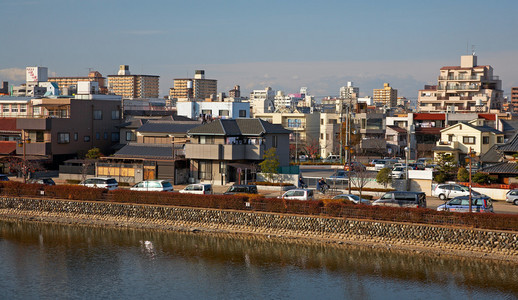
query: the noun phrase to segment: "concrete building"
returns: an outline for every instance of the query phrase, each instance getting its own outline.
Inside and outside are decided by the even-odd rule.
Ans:
[[[117,75],[108,75],[108,88],[109,92],[120,96],[124,99],[147,98],[159,98],[159,76],[153,75],[131,75],[129,69],[129,65],[121,65]]]
[[[460,66],[446,66],[441,68],[437,86],[425,86],[425,89],[419,91],[418,100],[418,110],[424,112],[452,112],[456,111],[463,112],[499,112],[503,107],[504,100],[501,81],[498,76],[493,76],[493,68],[489,65],[481,66],[477,64],[477,56],[473,55],[461,55],[461,62]]]
[[[514,112],[518,112],[518,87],[512,87],[511,89],[511,93],[510,106],[511,106],[509,111]]]
[[[359,91],[359,87],[354,87],[353,82],[348,82],[347,85],[340,88],[340,98],[347,99],[351,98],[355,98],[359,97],[360,93]]]
[[[229,182],[237,182],[246,180],[251,181],[258,170],[258,165],[264,158],[265,151],[275,147],[280,166],[289,166],[289,137],[290,131],[279,125],[275,125],[260,119],[250,119],[224,120],[220,119],[189,130],[190,143],[185,144],[185,157],[191,160],[191,175],[194,181],[201,181],[225,184]]]
[[[237,99],[233,99],[239,101],[225,101],[221,102],[203,101],[179,101],[176,103],[177,113],[180,116],[184,116],[193,119],[197,119],[201,116],[209,117],[213,119],[218,118],[227,119],[250,118],[250,103],[246,102],[242,102]]]
[[[267,87],[263,90],[253,90],[250,94],[249,100],[251,109],[251,115],[253,116],[256,114],[269,113],[274,111],[275,109],[274,101],[275,93],[270,87]]]
[[[0,96],[5,96],[9,95],[9,83],[7,81],[3,81],[2,83],[2,87],[0,89]]]
[[[173,83],[174,87],[170,89],[169,98],[176,98],[199,99],[203,100],[211,97],[217,95],[217,80],[213,79],[205,79],[205,70],[196,70],[194,78],[182,78],[174,79]]]
[[[394,107],[397,105],[397,90],[390,87],[389,83],[384,83],[384,88],[382,89],[373,89],[373,103],[379,106]]]
[[[340,136],[341,120],[342,119],[339,113],[328,113],[322,112],[324,113],[320,113],[320,124],[319,149],[319,153],[320,157],[325,158],[332,154],[338,155],[340,151]]]
[[[62,95],[72,95],[70,92],[76,89],[79,81],[97,82],[98,84],[100,94],[105,94],[108,92],[108,88],[106,86],[106,78],[102,76],[102,74],[97,71],[90,71],[87,77],[49,77],[48,80],[49,82],[53,82],[57,84]]]

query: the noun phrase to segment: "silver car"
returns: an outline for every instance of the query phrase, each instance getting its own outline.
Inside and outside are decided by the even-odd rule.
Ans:
[[[467,196],[469,195],[469,191],[468,187],[456,184],[438,184],[432,191],[432,196],[437,197],[442,200],[451,199],[460,196]],[[472,191],[472,196],[480,196],[483,195],[473,190]]]
[[[518,205],[518,189],[514,189],[507,192],[506,197],[506,202],[513,203],[514,205]]]
[[[334,196],[333,199],[343,199],[348,200],[356,204],[357,204],[360,202],[360,198],[358,195],[348,194],[339,194],[341,195]],[[371,205],[371,203],[369,200],[361,198],[361,204],[367,205]]]

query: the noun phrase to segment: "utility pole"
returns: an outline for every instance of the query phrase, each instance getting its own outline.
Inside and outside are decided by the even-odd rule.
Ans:
[[[473,155],[472,148],[470,147],[468,155],[469,155],[469,193],[469,198],[468,196],[469,202],[469,213],[473,212],[472,211],[472,157]]]

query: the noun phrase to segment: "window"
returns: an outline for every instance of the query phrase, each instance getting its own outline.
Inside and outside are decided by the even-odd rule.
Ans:
[[[488,136],[484,136],[483,139],[483,144],[489,144],[489,137]]]
[[[90,137],[91,136],[87,135],[85,136],[84,137],[84,142],[89,142],[90,141]]]
[[[300,119],[288,119],[287,122],[288,127],[293,128],[298,128],[302,127],[302,120]]]
[[[96,140],[100,140],[101,139],[101,135],[100,132],[96,132]]]
[[[135,134],[133,132],[129,131],[127,132],[126,133],[126,141],[134,141],[135,139]]]
[[[93,119],[96,120],[102,120],[102,110],[94,110],[93,115]]]
[[[18,112],[18,105],[14,104],[13,104],[11,108],[11,111],[14,112]]]
[[[272,139],[272,146],[273,148],[277,148],[278,146],[278,142],[277,138],[278,138],[277,136],[273,136]]]
[[[504,143],[504,137],[502,136],[497,136],[497,143]]]
[[[212,176],[212,165],[211,161],[199,161],[199,179],[212,179],[211,174]]]
[[[76,131],[74,134],[74,141],[78,141],[78,134]]]
[[[247,114],[246,115],[246,110],[239,110],[239,117],[242,118],[246,118]]]
[[[111,112],[111,118],[112,120],[116,120],[120,119],[120,112],[119,110],[115,110]]]
[[[69,133],[58,133],[58,143],[61,144],[65,144],[70,142],[70,138]]]
[[[104,132],[103,139],[106,140],[108,139],[108,132]]]
[[[208,109],[204,109],[203,111],[202,109],[202,114],[207,115],[212,115],[212,110]]]
[[[111,135],[111,140],[114,141],[119,141],[119,132],[112,132]]]
[[[466,144],[475,144],[476,138],[471,136],[464,136],[463,139],[463,143]]]
[[[230,116],[229,115],[229,110],[219,110],[219,116],[226,117]]]
[[[36,134],[36,142],[44,142],[44,132],[42,131],[37,131]]]
[[[4,104],[3,107],[3,112],[9,112],[10,110],[10,106],[6,104]]]
[[[200,136],[200,142],[198,143],[203,144],[214,144],[214,137],[212,136]]]

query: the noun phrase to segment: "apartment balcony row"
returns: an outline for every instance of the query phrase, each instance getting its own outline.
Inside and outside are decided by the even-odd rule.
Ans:
[[[499,80],[499,76],[491,76],[471,75],[461,75],[459,76],[440,76],[439,75],[438,80],[443,81],[449,81],[447,80],[456,81],[494,81]]]
[[[241,144],[195,144],[189,143],[185,145],[185,157],[188,159],[213,160],[262,160],[265,149],[265,145]]]
[[[471,85],[438,85],[437,89],[443,91],[476,91],[480,90],[480,86],[478,84],[475,84]]]
[[[20,156],[24,154],[24,146],[25,148],[25,155],[34,155],[43,156],[50,155],[52,154],[51,147],[51,142],[30,142],[32,143],[18,144],[17,145],[16,150],[16,154]]]

